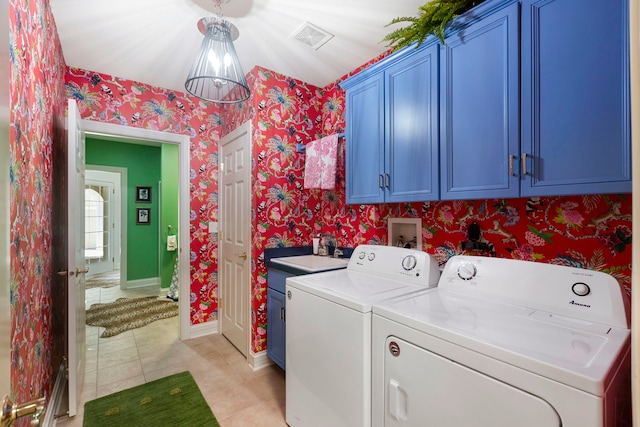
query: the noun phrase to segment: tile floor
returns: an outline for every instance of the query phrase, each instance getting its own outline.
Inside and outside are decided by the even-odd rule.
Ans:
[[[82,403],[128,388],[186,370],[191,372],[204,396],[222,427],[246,426],[259,427],[285,427],[285,374],[275,365],[255,372],[248,366],[245,358],[222,336],[217,334],[184,341],[178,339],[179,324],[178,317],[153,322],[142,328],[131,330],[110,338],[98,338],[103,328],[87,326],[87,365],[82,395]],[[121,291],[119,287],[87,289],[86,294],[87,307],[96,302],[110,302],[119,297],[142,297],[150,294],[144,290]],[[82,416],[83,408],[79,408],[79,414],[73,418],[63,417],[58,419],[57,426],[66,427],[82,426]]]

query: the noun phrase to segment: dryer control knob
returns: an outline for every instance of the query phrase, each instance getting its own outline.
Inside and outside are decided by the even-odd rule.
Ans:
[[[474,278],[476,276],[477,272],[475,265],[469,262],[465,262],[459,266],[457,272],[459,277],[463,280],[470,280]]]
[[[375,257],[375,253],[371,252],[373,253],[371,253],[368,255],[368,259],[369,261],[373,261],[374,260],[376,256]]]
[[[358,256],[358,258],[362,260],[363,259],[364,259],[366,255],[365,252],[361,252]]]
[[[572,289],[573,293],[579,296],[585,296],[589,294],[590,292],[590,288],[587,284],[580,282],[576,282],[572,287]]]

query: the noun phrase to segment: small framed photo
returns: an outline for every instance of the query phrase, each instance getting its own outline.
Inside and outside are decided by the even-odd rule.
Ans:
[[[150,208],[137,208],[136,211],[137,215],[136,216],[136,224],[147,225],[151,224],[150,223]]]
[[[151,194],[152,188],[149,186],[136,186],[136,202],[141,202],[150,203],[151,201]]]

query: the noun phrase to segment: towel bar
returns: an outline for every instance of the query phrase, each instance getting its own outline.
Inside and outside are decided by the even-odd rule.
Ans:
[[[299,143],[297,144],[296,145],[296,152],[300,153],[305,152],[306,145],[304,144]],[[341,133],[337,135],[339,139],[345,137],[345,133]]]

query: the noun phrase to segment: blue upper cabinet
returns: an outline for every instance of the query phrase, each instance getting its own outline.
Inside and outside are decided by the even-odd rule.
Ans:
[[[360,204],[382,202],[384,198],[384,188],[378,184],[379,178],[384,166],[384,73],[378,73],[360,82],[346,91],[346,199],[347,203]]]
[[[631,161],[629,91],[629,21],[627,0],[593,0],[577,2],[573,0],[523,0],[522,6],[522,151],[526,167],[520,189],[523,196],[631,192]]]
[[[461,29],[449,35],[441,49],[440,101],[441,121],[440,132],[441,196],[442,200],[485,198],[506,198],[519,196],[519,180],[516,162],[520,150],[519,98],[519,3],[486,2],[458,19],[456,23]]]
[[[346,199],[349,204],[438,200],[438,194],[438,46],[432,40],[416,49],[412,46],[386,58],[341,83],[346,92],[346,138],[347,142],[346,163]]]

